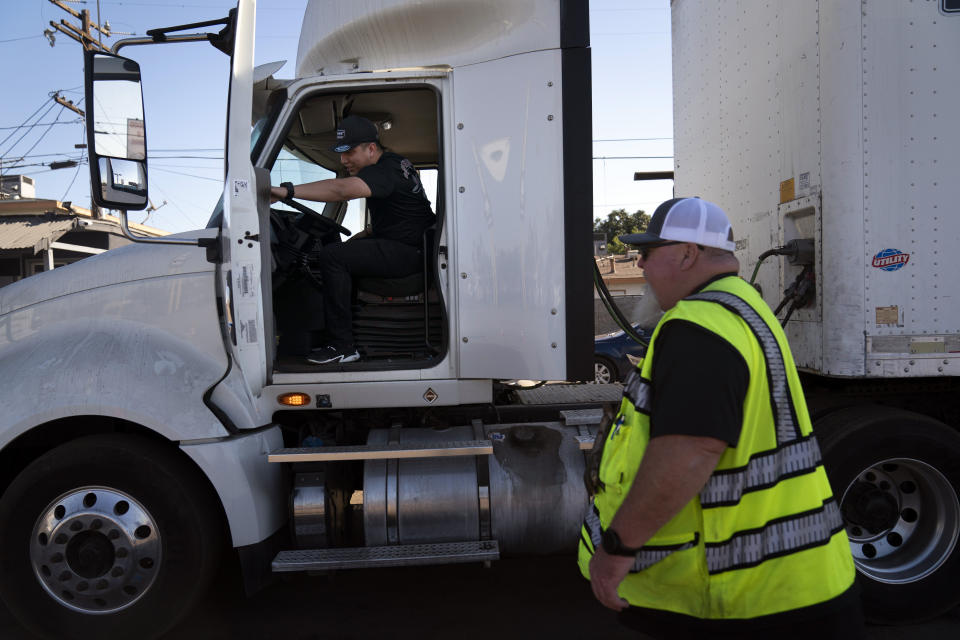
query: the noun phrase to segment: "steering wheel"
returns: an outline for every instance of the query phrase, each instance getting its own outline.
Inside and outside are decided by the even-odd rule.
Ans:
[[[318,212],[304,205],[295,201],[291,197],[278,200],[302,213],[311,215],[324,226],[329,230],[335,230],[344,235],[351,236],[352,232],[330,218],[324,216]]]

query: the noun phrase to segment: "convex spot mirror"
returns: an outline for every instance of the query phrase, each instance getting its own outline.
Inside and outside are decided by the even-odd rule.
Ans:
[[[128,210],[143,210],[147,205],[147,162],[144,115],[139,64],[131,60],[102,52],[86,51],[84,55],[85,63],[85,93],[87,138],[90,155],[91,191],[94,202],[100,207]]]

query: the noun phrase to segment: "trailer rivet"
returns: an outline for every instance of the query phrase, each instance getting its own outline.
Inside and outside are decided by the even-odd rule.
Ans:
[[[552,308],[554,309],[551,309],[551,315],[557,315],[558,312],[556,308]]]
[[[457,125],[457,129],[460,130],[461,130],[464,128],[464,124],[462,123],[458,123]]]
[[[552,87],[553,86],[553,82],[552,81],[548,81],[547,84],[548,87]]]
[[[469,340],[468,337],[463,337],[461,342],[468,343]]]
[[[464,272],[463,271],[460,275],[461,279],[467,279],[468,275]]]
[[[938,372],[943,372],[943,370],[944,370],[942,366],[940,367],[938,367]]]
[[[915,365],[915,361],[914,360],[910,360],[912,361],[909,361],[909,363],[911,366]]]
[[[552,114],[550,114],[547,116],[547,120],[549,121],[553,121],[554,117]]]
[[[550,344],[552,348],[557,348],[557,346],[558,346],[556,342],[554,342]]]
[[[909,372],[909,367],[904,367],[904,372]]]
[[[465,191],[465,187],[462,186],[458,188],[459,193],[464,193]]]

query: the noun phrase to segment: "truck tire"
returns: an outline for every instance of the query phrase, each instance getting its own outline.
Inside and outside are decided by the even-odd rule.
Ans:
[[[53,449],[29,465],[9,486],[0,504],[0,595],[13,615],[30,630],[44,638],[155,638],[174,626],[207,589],[222,552],[219,510],[196,470],[174,450],[140,436],[105,434],[81,438]]]
[[[873,406],[843,408],[824,416],[814,424],[833,491],[841,505],[861,587],[865,614],[870,621],[881,623],[915,622],[935,617],[960,604],[960,583],[956,578],[960,569],[960,499],[960,465],[960,434],[944,424],[926,416],[893,408]]]

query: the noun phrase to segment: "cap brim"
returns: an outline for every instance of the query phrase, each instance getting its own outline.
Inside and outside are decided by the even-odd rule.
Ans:
[[[661,243],[664,240],[656,234],[646,233],[642,233],[638,234],[629,234],[621,235],[618,237],[621,243],[629,245],[634,245],[638,246]]]

